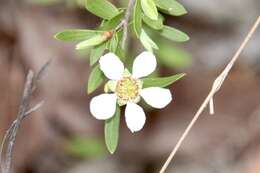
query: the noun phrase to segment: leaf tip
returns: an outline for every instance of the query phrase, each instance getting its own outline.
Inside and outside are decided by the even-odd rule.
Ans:
[[[184,77],[188,74],[184,73],[181,73],[180,76],[180,78]]]
[[[189,41],[190,39],[190,38],[186,33],[186,37],[185,41]]]
[[[93,93],[94,90],[90,87],[89,82],[87,88],[87,93],[88,95],[92,93]]]
[[[57,33],[53,36],[56,40],[60,40],[59,36],[60,38],[60,32],[59,32]]]
[[[108,148],[109,153],[112,155],[115,153],[116,149]]]
[[[182,16],[187,14],[189,12],[185,9],[182,9],[184,10],[178,13],[175,13],[173,9],[169,9],[170,14],[174,14],[176,16]]]
[[[176,81],[181,79],[187,75],[186,73],[181,73],[177,75],[179,76],[178,77]]]
[[[88,87],[87,92],[88,95],[92,93],[92,92]]]
[[[182,15],[184,15],[188,14],[188,12],[185,8]]]
[[[83,47],[81,43],[80,43],[76,45],[75,48],[76,50],[80,50],[86,48],[84,47]]]

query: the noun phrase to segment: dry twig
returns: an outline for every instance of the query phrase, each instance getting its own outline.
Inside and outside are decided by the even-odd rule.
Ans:
[[[219,91],[224,81],[228,75],[231,69],[248,42],[256,30],[260,23],[260,17],[259,15],[255,23],[252,27],[250,31],[231,60],[219,76],[217,77],[212,86],[212,88],[208,95],[200,107],[192,120],[182,135],[174,148],[164,164],[160,171],[160,173],[165,173],[166,170],[168,166],[172,160],[178,150],[192,128],[193,126],[196,122],[201,114],[207,106],[209,103],[210,109],[210,113],[213,114],[214,112],[214,107],[213,98],[215,94]]]
[[[23,120],[24,119],[31,113],[37,110],[42,106],[44,102],[43,101],[31,108],[29,108],[31,98],[34,91],[35,91],[37,82],[39,81],[42,76],[43,73],[49,64],[50,62],[49,60],[39,71],[36,75],[30,70],[27,76],[21,102],[17,116],[16,120],[14,120],[11,126],[6,132],[3,139],[0,150],[0,164],[2,173],[10,173],[12,161],[12,158],[14,146],[16,139],[17,133],[20,127]],[[3,153],[4,147],[6,144],[6,151],[7,152]]]

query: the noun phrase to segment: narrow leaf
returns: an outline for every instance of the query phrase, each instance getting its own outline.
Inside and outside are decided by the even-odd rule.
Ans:
[[[116,52],[115,53],[123,62],[125,59],[126,58],[124,48],[123,50],[122,46],[118,46]]]
[[[164,19],[162,15],[160,14],[159,13],[158,20],[152,20],[148,17],[147,16],[143,16],[143,20],[145,24],[146,24],[150,27],[156,30],[160,30],[163,29],[164,25],[163,24]]]
[[[150,78],[144,78],[143,81],[143,88],[154,87],[166,87],[177,81],[186,75],[187,74],[182,73],[180,74],[179,74],[167,77]]]
[[[75,30],[66,30],[62,32],[57,33],[54,37],[59,40],[64,41],[80,41],[88,39],[92,37],[97,34],[102,33],[103,31],[87,30],[73,29]]]
[[[156,5],[154,1],[155,0],[141,0],[141,6],[143,11],[146,16],[153,20],[157,20],[158,18],[158,13]]]
[[[101,44],[97,46],[95,46],[95,47],[91,49],[90,54],[90,64],[91,66],[95,64],[103,54],[106,48],[106,42]]]
[[[150,38],[146,32],[142,29],[140,37],[140,40],[143,45],[147,50],[152,52],[154,48],[155,49],[158,49],[158,47],[154,41]]]
[[[87,40],[83,41],[76,45],[76,49],[79,50],[84,49],[89,47],[98,45],[102,43],[107,40],[107,37],[103,35],[96,35],[92,37]]]
[[[110,119],[105,121],[105,142],[108,150],[112,155],[115,152],[118,144],[119,136],[120,118],[120,107],[117,105],[116,111],[114,116]]]
[[[117,46],[114,46],[114,49],[112,50],[123,62],[125,57],[125,52],[122,46],[121,47],[123,35],[123,30],[121,30],[116,33],[117,42]]]
[[[100,69],[99,65],[95,66],[90,74],[89,78],[88,83],[87,93],[89,94],[95,91],[102,83],[105,78],[104,74],[103,73]]]
[[[142,24],[142,13],[141,4],[141,0],[136,0],[136,1],[133,13],[133,28],[135,33],[138,38],[139,38],[140,34],[141,34]]]
[[[187,12],[183,5],[178,2],[175,0],[155,0],[156,5],[161,9],[161,11],[174,16],[180,16],[186,14]]]
[[[108,50],[111,52],[115,53],[117,49],[118,44],[119,42],[118,33],[115,33],[111,39],[110,40],[108,46]]]
[[[111,19],[115,16],[119,14],[119,11],[113,4],[106,0],[86,0],[86,6],[87,10],[96,15],[104,19],[108,19],[107,20]]]
[[[168,26],[164,26],[160,33],[160,35],[170,40],[178,42],[185,42],[189,40],[189,36],[185,33],[179,30]]]
[[[114,29],[121,21],[121,20],[124,15],[123,11],[120,12],[120,13],[111,19],[109,20],[104,20],[101,26],[100,25],[100,30],[104,30],[106,31]]]

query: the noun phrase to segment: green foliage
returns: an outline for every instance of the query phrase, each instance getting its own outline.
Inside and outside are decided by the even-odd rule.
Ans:
[[[164,19],[162,15],[160,13],[157,20],[152,20],[146,16],[143,17],[143,20],[145,24],[146,24],[153,29],[158,30],[159,30],[163,29],[164,25],[163,26]]]
[[[143,88],[154,87],[166,87],[172,84],[180,79],[186,75],[187,74],[182,73],[180,74],[179,74],[167,77],[163,77],[149,78],[144,78],[142,79],[143,83]]]
[[[113,4],[106,0],[86,0],[86,9],[97,16],[102,17],[100,18],[106,19],[108,20],[113,18],[114,17],[119,14],[119,11]]]
[[[76,47],[77,50],[84,49],[92,46],[96,46],[106,41],[107,39],[107,37],[103,35],[94,35],[94,36],[77,44]]]
[[[104,149],[102,144],[99,140],[91,138],[75,137],[68,141],[65,146],[65,151],[69,153],[71,155],[75,157],[83,158],[96,157],[97,157],[104,154]]]
[[[73,30],[66,30],[62,32],[57,33],[54,37],[59,40],[64,41],[80,41],[88,39],[98,34],[100,34],[104,31],[90,30],[75,29]]]
[[[158,18],[158,13],[156,5],[154,1],[155,0],[141,0],[141,6],[143,11],[146,16],[153,20],[157,20]]]
[[[115,152],[118,145],[119,136],[120,118],[120,107],[117,105],[116,111],[114,116],[108,120],[105,121],[105,130],[104,128],[105,134],[105,142],[108,150],[112,155]]]
[[[155,0],[156,5],[157,5],[162,12],[175,16],[180,16],[186,14],[187,12],[183,5],[178,2],[175,0]]]
[[[100,69],[99,65],[95,66],[90,74],[88,82],[88,86],[87,93],[89,94],[95,91],[102,83],[105,78],[104,74],[103,73]]]
[[[146,49],[147,50],[151,52],[153,52],[153,49],[158,49],[158,46],[156,44],[143,29],[142,29],[140,37],[140,40],[143,45]]]
[[[142,13],[141,4],[141,0],[136,0],[136,1],[133,13],[133,28],[135,33],[138,38],[139,38],[141,33],[142,27]]]
[[[117,15],[112,18],[113,19],[108,20],[104,20],[101,26],[100,25],[100,30],[108,31],[113,29],[119,24],[121,20],[124,15],[123,11],[122,11]]]
[[[118,45],[117,49],[115,53],[122,61],[124,61],[126,57],[125,56],[125,52],[123,48],[121,48],[123,47]],[[119,41],[119,43],[120,43],[120,42]]]
[[[112,52],[116,53],[117,47],[118,49],[119,39],[119,33],[115,33],[111,39],[110,40],[108,45],[108,49],[111,53]]]
[[[160,35],[170,40],[178,42],[185,42],[189,40],[189,36],[185,33],[179,30],[168,26],[164,26],[162,30],[160,31]]]
[[[106,48],[106,43],[107,42],[103,43],[92,48],[94,49],[91,49],[90,54],[90,64],[91,66],[95,64],[103,54]]]

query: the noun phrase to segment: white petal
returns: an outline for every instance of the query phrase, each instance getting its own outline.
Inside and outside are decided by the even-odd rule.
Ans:
[[[155,108],[163,108],[168,105],[171,101],[172,100],[172,96],[170,91],[171,90],[158,87],[149,87],[151,88],[146,88],[142,90],[141,91],[141,95],[147,103],[151,106]]]
[[[103,120],[111,118],[114,114],[116,110],[116,104],[117,98],[115,94],[102,94],[92,98],[92,99],[90,103],[90,111],[92,115],[96,118],[100,120]]]
[[[107,78],[116,80],[121,79],[122,76],[124,71],[124,65],[118,57],[113,53],[107,53],[101,57],[99,61],[100,65],[100,69],[103,71]]]
[[[132,132],[136,132],[142,129],[145,123],[146,119],[145,114],[142,108],[138,105],[134,103],[130,102],[128,102],[126,108],[125,113],[125,117],[126,123],[128,127],[131,131]]]
[[[137,56],[135,60],[134,60],[132,72],[133,72],[133,77],[137,78],[141,78],[142,77],[147,76],[152,73],[155,69],[157,64],[155,55],[153,53],[149,52],[146,51]]]

